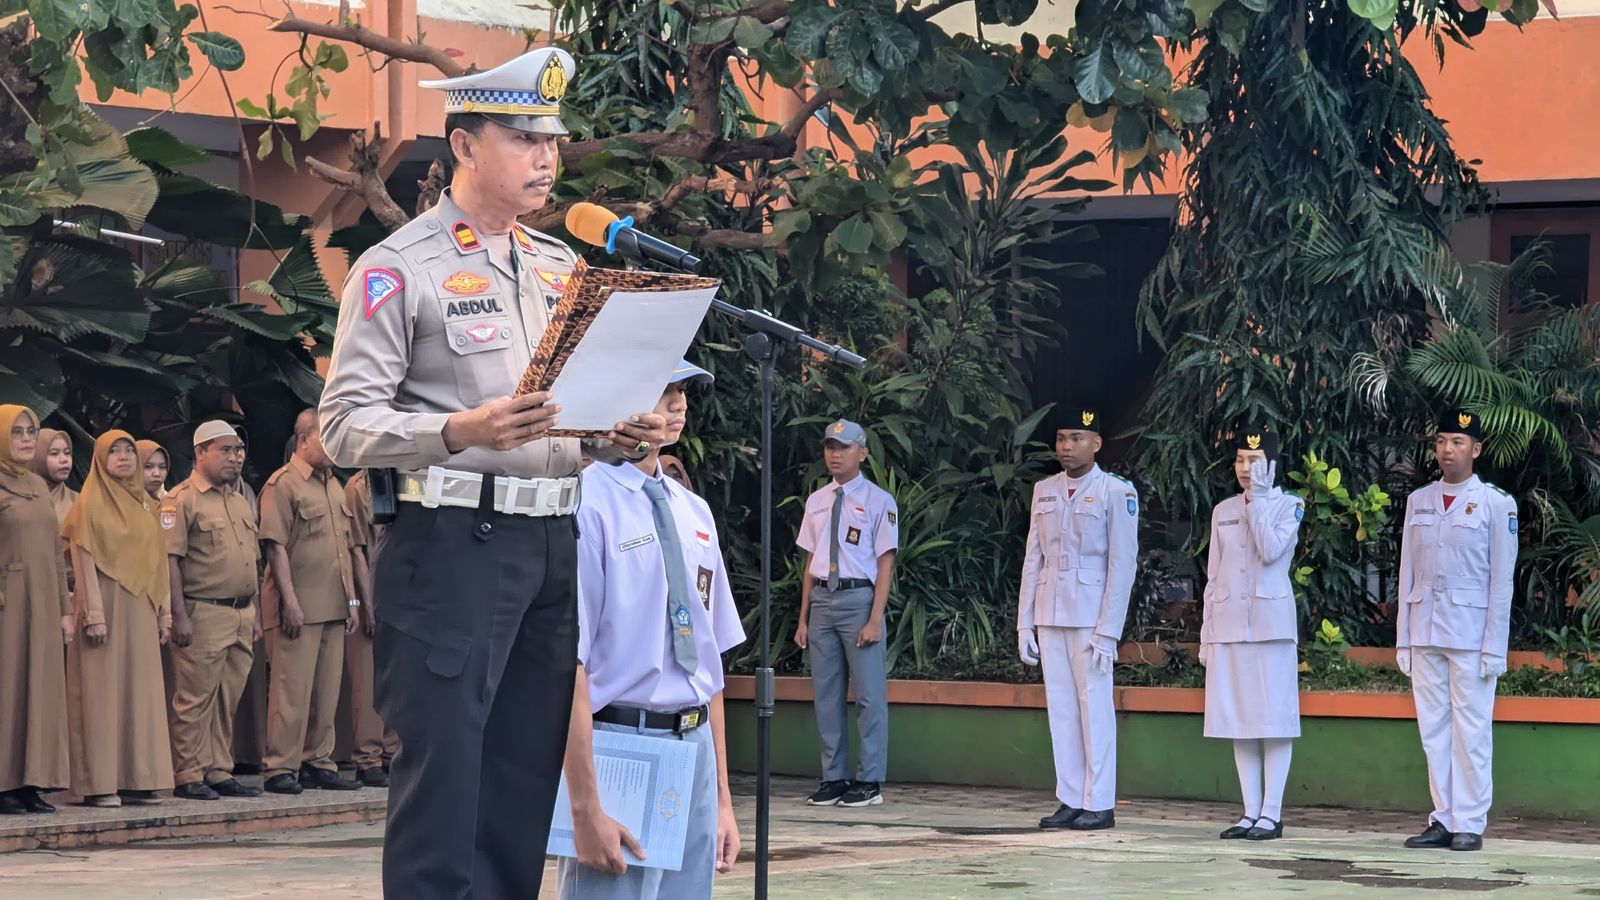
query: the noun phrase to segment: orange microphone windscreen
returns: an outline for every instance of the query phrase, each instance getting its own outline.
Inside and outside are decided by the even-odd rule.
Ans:
[[[618,220],[618,216],[610,210],[592,203],[582,202],[574,204],[568,211],[565,220],[566,229],[574,237],[589,244],[602,247],[607,246],[607,230],[610,225]]]

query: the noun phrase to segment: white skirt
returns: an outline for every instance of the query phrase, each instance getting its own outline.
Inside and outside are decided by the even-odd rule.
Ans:
[[[1214,738],[1246,739],[1259,738],[1294,738],[1300,736],[1298,674],[1298,660],[1295,642],[1290,640],[1259,642],[1220,643],[1211,645],[1209,664],[1206,668],[1204,736]]]

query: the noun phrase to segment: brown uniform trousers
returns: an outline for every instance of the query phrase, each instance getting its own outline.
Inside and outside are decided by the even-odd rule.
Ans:
[[[374,677],[372,637],[362,628],[346,638],[346,677],[341,696],[336,757],[351,760],[359,771],[386,766],[398,750],[398,737],[387,727],[374,707]],[[354,543],[364,548],[366,565],[365,583],[370,589],[373,568],[387,528],[372,523],[370,488],[365,470],[359,470],[348,482],[345,489],[346,502],[352,512]],[[374,615],[373,600],[369,589],[363,597],[366,617]]]
[[[353,548],[352,517],[341,486],[330,472],[318,473],[297,456],[270,477],[261,495],[261,538],[283,546],[289,558],[291,579],[305,622],[297,638],[287,638],[281,629],[282,594],[270,565],[263,584],[262,605],[270,660],[267,740],[263,763],[265,778],[297,773],[302,765],[333,771],[334,727],[344,661],[344,623],[350,612],[348,600],[356,596],[351,554]]]
[[[170,719],[175,783],[181,785],[196,781],[217,784],[233,777],[233,728],[239,700],[253,661],[259,552],[256,517],[247,500],[230,487],[213,485],[197,471],[162,499],[159,516],[169,555],[177,558],[185,604],[194,632],[189,647],[170,646],[173,688]]]

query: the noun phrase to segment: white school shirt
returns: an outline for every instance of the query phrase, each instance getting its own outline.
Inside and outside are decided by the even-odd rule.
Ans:
[[[843,486],[844,493],[839,532],[840,559],[838,577],[876,581],[879,557],[898,548],[898,510],[893,496],[859,474]],[[809,575],[826,581],[832,560],[829,530],[837,483],[831,481],[807,498],[804,517],[796,541],[799,547],[813,554]]]
[[[704,704],[725,687],[721,654],[745,641],[745,634],[732,595],[713,517],[704,500],[670,479],[657,478],[665,488],[682,549],[690,594],[701,602],[689,604],[698,664],[692,677],[674,659],[667,607],[667,577],[649,497],[642,488],[647,477],[635,465],[595,463],[583,470],[578,545],[579,662],[585,667],[592,711],[616,704],[667,713]]]
[[[1412,493],[1407,500],[1398,579],[1397,647],[1427,646],[1506,656],[1518,541],[1517,504],[1513,497],[1474,476],[1459,485],[1445,485],[1439,480]],[[1455,497],[1447,510],[1443,503],[1445,493]]]

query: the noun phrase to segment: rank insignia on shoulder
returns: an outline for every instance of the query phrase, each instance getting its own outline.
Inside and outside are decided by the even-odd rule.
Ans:
[[[1513,535],[1518,535],[1518,519],[1516,513],[1513,512],[1508,514],[1508,525],[1509,533]]]
[[[533,250],[533,243],[532,239],[522,227],[514,227],[512,231],[515,240],[517,244],[521,249],[529,251]]]
[[[160,526],[165,530],[170,530],[175,527],[177,520],[177,515],[175,510],[171,509],[162,509],[159,516]],[[1515,531],[1515,521],[1513,517],[1513,534]]]
[[[481,243],[474,231],[467,223],[458,221],[452,228],[452,236],[459,250],[464,253],[476,251],[482,247]]]
[[[404,281],[398,274],[386,268],[369,268],[363,272],[364,298],[364,317],[369,321],[380,307],[404,288]]]
[[[536,276],[545,287],[558,292],[565,290],[567,278],[570,273],[557,273],[535,267],[534,272]]]
[[[489,279],[471,272],[463,270],[456,273],[444,281],[441,286],[444,290],[457,295],[466,295],[480,293],[491,284]]]

